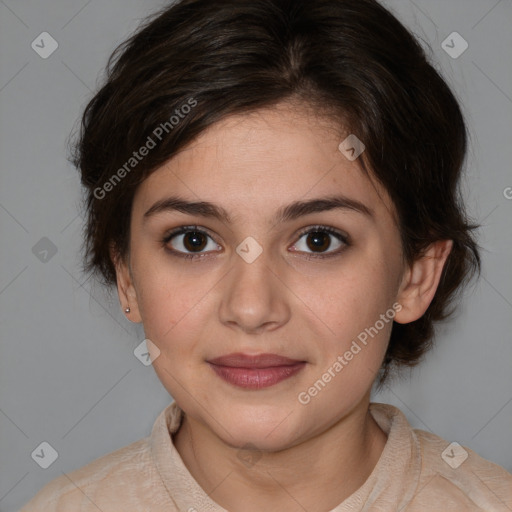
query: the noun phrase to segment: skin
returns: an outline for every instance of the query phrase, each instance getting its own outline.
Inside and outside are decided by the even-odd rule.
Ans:
[[[387,439],[368,411],[371,388],[388,346],[391,321],[305,406],[298,401],[298,393],[308,390],[349,347],[358,334],[375,323],[395,302],[402,305],[394,320],[405,324],[423,316],[434,295],[452,242],[443,240],[432,245],[424,257],[409,266],[404,263],[394,207],[385,190],[361,171],[357,160],[351,163],[337,148],[347,135],[298,105],[282,104],[277,108],[228,118],[217,123],[151,175],[137,189],[132,210],[129,255],[115,259],[121,307],[130,307],[129,320],[143,323],[146,336],[161,352],[152,363],[160,380],[186,414],[173,442],[191,474],[216,503],[232,512],[330,510],[356,491],[371,474]],[[273,353],[308,362],[300,373],[273,386],[257,390],[240,389],[218,378],[206,360],[234,352],[252,354]],[[368,206],[372,216],[350,209],[320,211],[285,222],[276,222],[276,211],[289,203],[340,194]],[[170,210],[143,216],[155,203],[172,195],[191,201],[209,201],[224,208],[232,218],[230,222]],[[162,238],[173,228],[192,225],[212,236],[200,238],[203,257],[193,260],[171,255],[169,249],[195,254],[182,234],[163,245]],[[329,248],[317,249],[301,231],[318,225],[331,227],[349,235],[349,245],[328,234]],[[235,250],[248,236],[254,238],[264,251],[249,264]],[[246,466],[238,455],[250,454],[256,463]],[[339,251],[331,258],[306,258]],[[240,451],[249,442],[253,448]]]

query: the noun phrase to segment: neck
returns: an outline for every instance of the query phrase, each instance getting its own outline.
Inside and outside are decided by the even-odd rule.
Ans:
[[[214,501],[230,512],[254,512],[264,510],[286,510],[291,512],[309,510],[330,511],[352,494],[364,483],[377,463],[386,441],[386,434],[382,431],[368,411],[369,396],[352,411],[321,433],[289,448],[275,452],[254,453],[246,452],[248,456],[240,460],[240,449],[227,445],[206,426],[185,415],[180,428],[173,436],[173,442],[185,465],[196,481]]]

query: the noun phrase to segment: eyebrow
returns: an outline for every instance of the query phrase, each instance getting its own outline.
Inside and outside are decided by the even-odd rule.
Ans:
[[[277,212],[275,220],[279,223],[288,222],[313,213],[329,211],[337,209],[355,211],[371,218],[373,217],[373,210],[360,201],[343,196],[327,196],[329,197],[317,198],[305,201],[297,201],[280,208]],[[190,215],[208,218],[214,218],[228,224],[232,223],[231,217],[225,209],[213,203],[205,201],[191,201],[185,200],[179,197],[173,196],[158,201],[149,208],[144,215],[144,220],[159,213],[171,212],[175,211]]]

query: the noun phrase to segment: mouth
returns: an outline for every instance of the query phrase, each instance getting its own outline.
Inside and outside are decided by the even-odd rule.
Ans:
[[[307,362],[281,356],[274,354],[261,354],[253,356],[240,353],[235,353],[215,358],[207,361],[210,366],[221,379],[235,386],[248,389],[260,389],[272,386],[289,378],[295,375],[303,369]]]

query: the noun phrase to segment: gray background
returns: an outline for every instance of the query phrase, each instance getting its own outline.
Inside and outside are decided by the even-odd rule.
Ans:
[[[80,187],[77,173],[66,160],[66,140],[96,85],[110,53],[146,15],[163,5],[163,1],[109,0],[0,0],[0,225],[1,229],[0,308],[1,351],[0,366],[0,429],[1,435],[0,512],[15,511],[51,479],[148,435],[157,415],[171,400],[151,368],[143,365],[132,352],[144,338],[143,331],[124,319],[115,295],[110,296],[80,273],[79,251],[82,223],[79,213]],[[484,266],[482,278],[467,293],[457,316],[438,330],[439,343],[422,366],[372,399],[400,406],[413,425],[459,443],[512,471],[512,330],[511,215],[512,159],[512,4],[511,0],[388,0],[384,3],[420,38],[432,46],[434,60],[458,95],[470,126],[472,140],[464,189],[472,216],[483,226],[479,234]],[[42,469],[30,456],[43,440],[51,444],[60,455],[48,469]],[[455,30],[469,43],[469,48],[455,60],[442,49],[442,42]],[[58,42],[58,48],[47,60],[40,57],[30,45],[45,30]]]

